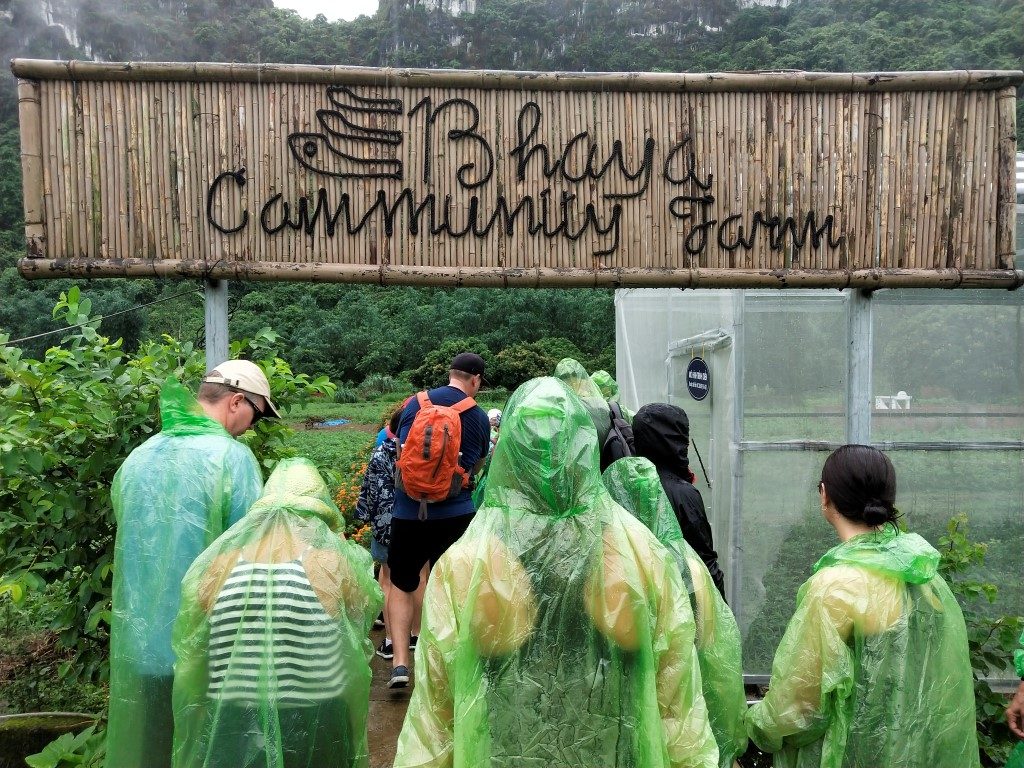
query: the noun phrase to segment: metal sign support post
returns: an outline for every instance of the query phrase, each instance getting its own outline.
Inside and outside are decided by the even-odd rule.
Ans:
[[[229,351],[228,310],[228,280],[210,280],[205,282],[205,333],[206,367],[208,371],[212,370],[219,364],[228,359]]]
[[[846,436],[849,443],[871,444],[872,372],[873,333],[871,292],[853,289],[849,294],[848,313],[848,344],[849,348],[847,378]]]

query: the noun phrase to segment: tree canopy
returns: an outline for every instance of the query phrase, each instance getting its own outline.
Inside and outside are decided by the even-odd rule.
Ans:
[[[11,56],[121,60],[189,60],[545,70],[716,71],[783,68],[845,71],[986,68],[1024,69],[1024,0],[797,0],[784,8],[761,6],[742,8],[733,0],[478,0],[475,12],[451,16],[425,0],[382,0],[378,13],[349,22],[305,19],[266,0],[141,0],[125,5],[96,0],[58,0],[49,4],[54,22],[48,25],[39,0],[9,0],[0,10],[11,22],[0,26],[0,54]],[[268,325],[281,332],[296,370],[359,382],[368,375],[416,371],[429,353],[451,340],[475,338],[496,356],[504,355],[510,366],[529,368],[530,345],[568,342],[589,359],[610,364],[614,342],[613,298],[609,291],[427,289],[236,283],[231,286],[231,334],[242,337]],[[15,340],[53,329],[50,309],[68,281],[25,282],[13,266],[23,252],[20,169],[14,79],[8,75],[0,84],[0,326]],[[96,311],[108,315],[154,301],[161,303],[103,320],[102,333],[123,338],[127,350],[163,334],[202,345],[203,323],[201,291],[196,285],[145,280],[96,280],[87,289]],[[55,338],[45,337],[20,343],[31,353],[40,356]],[[1024,100],[1018,100],[1018,132],[1024,137]]]

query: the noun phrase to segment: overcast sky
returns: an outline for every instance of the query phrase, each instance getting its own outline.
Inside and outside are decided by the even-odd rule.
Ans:
[[[375,13],[378,7],[378,0],[273,0],[276,7],[294,10],[304,17],[312,19],[318,14],[323,14],[328,20],[333,21],[338,19],[351,20],[361,15],[371,15]]]

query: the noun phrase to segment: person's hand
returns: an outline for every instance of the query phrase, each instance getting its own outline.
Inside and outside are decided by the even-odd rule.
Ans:
[[[1007,720],[1010,728],[1017,738],[1024,740],[1024,681],[1022,681],[1019,686],[1009,706],[1006,711]]]

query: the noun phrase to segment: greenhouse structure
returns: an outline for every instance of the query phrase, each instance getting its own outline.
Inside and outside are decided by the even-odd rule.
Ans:
[[[983,576],[1000,587],[993,611],[1003,614],[1024,614],[1024,586],[1020,577],[1024,547],[1024,291],[877,290],[873,291],[629,289],[616,291],[617,374],[623,404],[633,409],[650,402],[670,402],[685,408],[691,421],[690,463],[706,503],[727,585],[727,596],[743,632],[747,682],[766,682],[774,652],[794,607],[796,592],[820,556],[837,541],[821,515],[817,487],[823,461],[831,450],[847,442],[868,443],[887,451],[899,475],[897,505],[907,526],[937,546],[952,516],[967,514],[970,538],[989,543]]]

